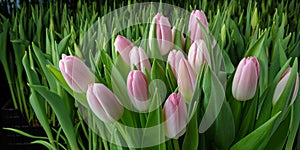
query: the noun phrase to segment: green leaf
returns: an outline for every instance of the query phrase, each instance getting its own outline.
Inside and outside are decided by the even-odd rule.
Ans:
[[[263,50],[262,51],[263,45],[263,44],[267,35],[268,35],[268,31],[265,31],[255,43],[252,47],[247,50],[244,56],[246,57],[248,56],[252,56],[259,57],[261,53]]]
[[[26,137],[37,139],[47,139],[47,137],[37,136],[32,135],[20,130],[12,128],[2,128],[5,130],[12,131],[17,133]]]
[[[62,55],[61,54],[66,52],[66,49],[68,45],[69,40],[71,36],[71,34],[69,34],[66,36],[59,42],[58,47],[58,55]]]
[[[189,121],[186,127],[186,131],[183,142],[182,147],[183,150],[197,150],[198,148],[198,138],[199,140],[198,126],[197,119],[198,121],[197,108],[197,102],[195,102],[193,108],[191,115],[191,118],[190,116]],[[191,144],[192,143],[194,144]]]
[[[78,148],[77,142],[73,125],[71,118],[70,120],[70,115],[68,111],[64,108],[66,108],[66,104],[63,101],[57,94],[50,91],[45,87],[37,85],[30,85],[30,87],[37,91],[39,93],[45,98],[52,108],[55,113],[60,124],[70,144],[71,149],[73,150],[77,150]]]
[[[49,143],[43,140],[36,140],[32,142],[30,143],[33,144],[40,144],[44,146],[48,149],[52,149],[53,150],[58,149]]]
[[[278,117],[281,113],[282,112],[279,112],[275,115],[265,123],[255,130],[239,141],[230,148],[230,150],[238,150],[245,149],[249,150],[264,149],[266,142],[270,141],[269,140],[269,137],[274,123]]]
[[[231,145],[234,140],[235,136],[235,127],[233,115],[229,104],[227,101],[225,101],[222,106],[222,108],[214,124],[215,130],[215,137],[214,137],[216,145],[217,145],[218,149],[227,150],[228,150],[230,145]]]
[[[226,51],[222,50],[222,53],[224,60],[226,73],[230,73],[229,74],[233,73],[235,69],[231,61],[229,56]]]

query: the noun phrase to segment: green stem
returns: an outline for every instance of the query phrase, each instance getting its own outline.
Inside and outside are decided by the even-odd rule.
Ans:
[[[180,147],[177,139],[173,139],[173,145],[175,150],[180,150]]]
[[[18,109],[17,101],[15,95],[13,86],[12,82],[13,83],[11,78],[9,68],[8,66],[3,64],[3,67],[5,72],[9,87],[11,95],[13,102],[14,108]]]

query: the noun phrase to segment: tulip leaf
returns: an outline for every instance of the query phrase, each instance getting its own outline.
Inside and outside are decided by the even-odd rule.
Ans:
[[[35,139],[47,139],[47,137],[38,136],[32,135],[23,131],[19,130],[20,129],[8,128],[4,128],[2,129],[10,131],[15,132],[26,137],[32,138]]]
[[[207,68],[204,75],[202,89],[203,89],[204,97],[203,104],[205,109],[206,109],[203,117],[200,123],[199,130],[200,133],[203,133],[213,124],[217,117],[220,112],[223,103],[225,99],[225,93],[224,88],[220,81],[216,75],[213,71],[211,71],[210,67],[207,67]]]
[[[269,142],[265,148],[265,149],[276,150],[281,150],[285,148],[283,148],[289,133],[289,128],[291,117],[291,113],[289,113],[287,118],[283,121],[281,123],[279,126],[270,138]]]
[[[254,45],[247,50],[244,56],[246,57],[248,56],[252,56],[259,57],[261,53],[263,50],[263,44],[267,35],[268,35],[268,31],[265,31],[260,37],[254,44]]]
[[[235,69],[233,65],[227,52],[223,50],[222,49],[222,53],[224,60],[226,73],[230,73],[229,74],[233,73]]]
[[[74,130],[72,121],[69,113],[65,108],[67,107],[63,100],[55,93],[52,92],[47,89],[46,87],[37,85],[30,85],[30,87],[37,91],[37,92],[43,96],[50,105],[55,113],[60,124],[67,138],[70,143],[70,146],[72,150],[77,150],[78,148],[78,147]]]
[[[158,59],[154,59],[153,62],[151,72],[151,79],[154,80],[154,79],[158,79],[164,82],[166,86],[167,85],[169,86],[166,87],[170,87],[168,84],[169,83],[165,83],[168,81],[166,76],[164,75],[166,75],[165,70],[166,70],[163,64],[165,62],[162,62],[162,61]],[[170,91],[170,88],[168,88],[168,91]]]
[[[285,149],[292,149],[295,141],[296,141],[295,138],[296,138],[297,130],[299,129],[300,121],[300,93],[299,95],[300,91],[299,89],[298,94],[298,95],[291,109],[291,114],[292,118],[291,122],[291,126],[289,130],[289,134],[288,138]]]
[[[183,142],[182,147],[183,150],[197,150],[199,142],[198,141],[199,137],[198,130],[198,126],[197,119],[198,121],[197,108],[197,102],[195,102],[193,108],[191,115],[191,118],[190,116],[189,121],[186,127],[186,131]],[[192,143],[194,144],[191,144]]]
[[[173,72],[169,63],[167,63],[166,72],[166,76],[168,84],[169,83],[171,91],[174,92],[177,87],[177,82],[176,77],[175,77]]]
[[[30,143],[33,144],[40,144],[44,146],[48,149],[58,149],[49,143],[43,140],[36,140],[32,142]]]
[[[281,112],[279,112],[271,118],[266,122],[258,128],[239,141],[230,148],[230,150],[238,150],[245,149],[249,150],[264,149],[265,146],[269,140],[270,133],[271,133],[274,122],[276,121]]]
[[[71,34],[70,34],[66,36],[59,42],[58,47],[58,55],[62,55],[61,54],[66,52],[66,49],[68,45],[69,40],[71,36]]]
[[[229,104],[227,101],[224,101],[222,108],[214,124],[215,129],[215,133],[214,137],[216,145],[217,145],[218,149],[227,150],[234,140],[235,136],[235,127],[233,115]]]

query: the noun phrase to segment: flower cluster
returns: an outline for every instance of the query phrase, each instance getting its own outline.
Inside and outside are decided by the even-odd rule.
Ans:
[[[181,33],[180,40],[182,46],[189,44],[191,45],[188,50],[176,49],[174,45],[176,31],[176,27],[171,28],[171,25],[168,19],[159,13],[154,17],[149,34],[149,43],[150,53],[152,57],[167,58],[167,62],[170,66],[175,79],[177,82],[177,90],[173,91],[164,102],[162,111],[165,124],[166,134],[167,137],[177,139],[185,133],[188,120],[187,106],[191,103],[197,80],[197,76],[202,66],[212,67],[213,63],[210,48],[216,44],[208,45],[207,42],[206,33],[209,32],[208,23],[205,15],[202,11],[196,10],[191,13],[188,29],[189,31],[190,44]],[[63,55],[59,65],[62,74],[70,87],[77,93],[85,93],[89,106],[96,116],[104,122],[111,123],[118,121],[124,113],[124,109],[121,101],[121,97],[116,96],[108,87],[101,83],[95,83],[95,76],[82,61],[74,56],[69,56]],[[131,69],[127,76],[127,92],[132,104],[137,111],[141,113],[147,113],[149,109],[150,105],[149,80],[146,75],[152,71],[151,62],[146,52],[142,47],[136,46],[128,39],[118,34],[114,42],[115,48],[125,62]],[[243,101],[253,99],[258,91],[260,75],[260,64],[257,58],[253,56],[249,56],[242,59],[238,65],[232,81],[231,94],[236,100]],[[273,105],[275,105],[284,90],[290,75],[292,69],[288,68],[283,74],[279,82],[276,87],[273,98]],[[298,92],[298,73],[291,102],[294,102]]]

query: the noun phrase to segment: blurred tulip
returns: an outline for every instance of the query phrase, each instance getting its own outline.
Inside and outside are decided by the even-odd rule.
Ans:
[[[119,100],[116,95],[113,94],[105,85],[98,83],[93,83],[95,84],[90,84],[87,93],[87,100],[89,105],[91,109],[97,117],[103,121],[103,122],[112,123],[116,121],[122,117],[124,110],[123,106],[120,104]]]
[[[120,35],[118,35],[115,40],[114,44],[115,48],[120,54],[124,61],[129,65],[130,65],[130,61],[129,54],[133,46],[133,44],[126,38]]]
[[[132,70],[129,74],[127,78],[127,85],[128,93],[135,108],[140,111],[142,112],[147,110],[148,108],[148,84],[146,78],[146,77],[141,71],[137,70]]]
[[[196,81],[196,77],[195,73],[192,68],[188,62],[185,58],[182,58],[179,63],[178,70],[178,75],[177,79],[178,83],[178,89],[179,91],[183,96],[186,102],[188,103],[191,101],[194,90],[195,85]]]
[[[150,63],[148,58],[144,50],[140,47],[138,47],[134,46],[131,51],[129,55],[130,57],[130,63],[133,70],[134,65],[135,66],[144,73],[145,69],[150,73],[151,69]]]
[[[78,58],[74,56],[68,56],[64,54],[63,53],[62,58],[59,62],[59,67],[64,78],[72,90],[76,91],[74,92],[82,93],[86,92],[88,87],[88,84],[93,83],[95,79],[95,77],[93,74],[85,64]]]
[[[173,50],[169,53],[168,58],[168,60],[167,60],[171,67],[173,73],[176,78],[177,78],[178,68],[179,63],[182,58],[185,58],[184,54],[179,50]]]
[[[155,27],[156,38],[159,50],[161,55],[165,55],[172,49],[174,45],[173,44],[172,34],[170,22],[169,22],[168,18],[164,17],[162,14],[158,13],[153,19],[152,24],[153,26],[156,25]],[[150,42],[149,47],[150,45],[150,50],[152,50],[152,43],[151,39],[153,39],[152,34],[154,32],[153,29],[155,28],[151,28],[150,31],[149,36],[150,34]]]
[[[188,60],[195,72],[198,72],[200,65],[205,63],[209,65],[210,66],[211,64],[210,57],[206,44],[204,40],[196,40],[191,46],[189,50],[188,56]]]
[[[208,23],[205,15],[203,11],[195,10],[191,13],[190,17],[188,29],[189,29],[191,42],[192,43],[196,40],[200,39],[205,40],[205,38],[201,28],[197,21],[198,19],[208,33]]]
[[[232,87],[232,91],[233,97],[237,99],[238,100],[243,101],[248,100],[254,97],[257,87],[259,76],[260,74],[259,63],[256,57],[247,57],[247,58],[243,58],[240,62],[237,68],[235,75],[233,79]]]
[[[163,114],[165,123],[166,135],[166,136],[170,138],[177,139],[185,133],[188,119],[187,110],[186,105],[182,96],[180,93],[176,94],[177,93],[172,93],[168,98],[165,103],[163,109]]]
[[[292,69],[290,66],[283,74],[280,80],[275,89],[275,91],[273,97],[273,102],[272,100],[273,106],[277,103],[277,102],[283,91],[287,83],[290,76],[290,74]],[[291,104],[293,104],[296,98],[298,93],[299,83],[299,76],[297,72],[296,76],[295,87],[293,92],[292,101],[291,99]]]

